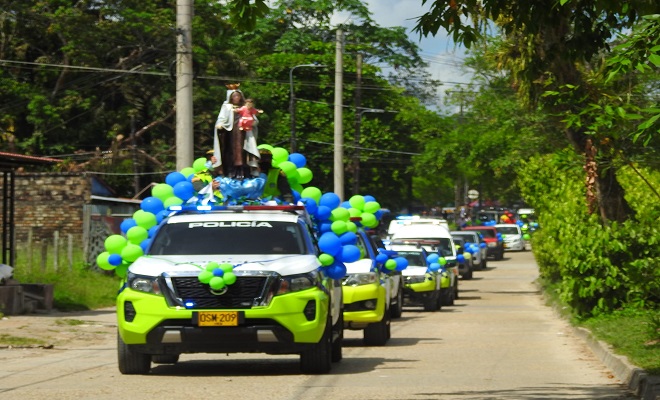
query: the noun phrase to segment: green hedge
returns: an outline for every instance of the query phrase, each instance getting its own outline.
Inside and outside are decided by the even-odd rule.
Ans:
[[[588,215],[585,197],[584,175],[581,160],[568,151],[557,154],[534,158],[524,162],[518,173],[518,183],[526,203],[535,208],[541,228],[532,236],[532,245],[542,278],[558,290],[561,300],[572,308],[577,315],[586,317],[628,307],[650,309],[657,308],[660,302],[660,200],[649,186],[631,167],[625,166],[618,170],[617,177],[627,193],[626,198],[636,213],[633,219],[621,224],[613,223],[603,226],[597,214]],[[655,188],[660,188],[660,173],[636,167]]]

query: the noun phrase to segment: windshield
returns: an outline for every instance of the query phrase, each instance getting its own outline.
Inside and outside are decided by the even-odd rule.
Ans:
[[[470,234],[472,233],[460,234],[456,234],[452,233],[452,237],[455,241],[459,240],[472,243],[478,243],[479,241],[478,237],[478,233]]]
[[[188,223],[165,224],[159,228],[149,252],[150,255],[207,255],[220,254],[235,255],[272,254],[307,254],[301,228],[298,224],[289,222],[273,222],[222,221],[222,222]]]
[[[513,235],[521,234],[518,227],[496,227],[497,231],[502,234]]]
[[[495,238],[497,237],[496,232],[496,230],[490,229],[471,229],[471,230],[479,232],[484,238]]]
[[[426,266],[426,261],[422,252],[414,251],[397,251],[398,257],[404,257],[408,262],[409,266]]]

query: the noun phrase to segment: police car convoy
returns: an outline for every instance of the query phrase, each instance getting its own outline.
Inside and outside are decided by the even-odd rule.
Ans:
[[[435,311],[452,304],[458,296],[459,264],[472,262],[471,254],[481,250],[477,244],[466,242],[457,249],[447,227],[442,223],[423,221],[424,226],[397,222],[397,232],[391,236],[385,250],[374,236],[363,230],[357,232],[358,246],[365,257],[346,264],[346,276],[331,278],[319,260],[318,234],[304,206],[191,206],[172,208],[172,213],[161,222],[144,255],[130,265],[117,299],[118,337],[118,367],[123,374],[144,374],[149,372],[153,363],[176,363],[183,353],[223,353],[260,352],[270,354],[299,354],[301,372],[316,374],[329,372],[333,363],[342,360],[343,329],[363,330],[365,345],[384,345],[390,337],[391,320],[401,315],[402,305],[421,306],[427,311]],[[394,254],[407,261],[402,269],[392,263]]]

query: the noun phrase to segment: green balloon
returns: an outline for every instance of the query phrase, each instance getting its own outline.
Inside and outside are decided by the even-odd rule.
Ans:
[[[129,243],[123,249],[120,254],[123,260],[130,262],[134,262],[138,258],[144,254],[141,246],[135,244]]]
[[[211,272],[217,268],[220,268],[220,266],[217,262],[213,261],[211,262],[210,262],[206,265],[205,270],[210,271],[212,271]]]
[[[349,221],[347,222],[346,223],[347,227],[347,231],[349,231],[355,233],[356,233],[358,229],[356,224],[354,222],[350,221]]]
[[[174,195],[173,191],[173,187],[165,183],[161,183],[154,186],[151,191],[152,196],[157,198],[164,202],[165,200]]]
[[[338,235],[342,235],[343,233],[347,232],[347,225],[345,221],[336,221],[331,224],[331,231]]]
[[[334,262],[334,258],[332,255],[325,253],[321,253],[318,258],[321,265],[326,266],[326,267],[332,265]]]
[[[125,278],[127,274],[127,272],[129,265],[127,264],[123,264],[118,266],[115,268],[115,274],[121,278]]]
[[[364,205],[363,211],[371,213],[376,213],[381,207],[379,203],[374,201],[369,201],[371,202],[366,202]]]
[[[385,268],[389,270],[394,270],[396,267],[396,261],[392,259],[390,259],[385,262]]]
[[[148,238],[148,230],[140,226],[133,226],[126,233],[128,241],[133,244],[139,245],[142,241]]]
[[[333,221],[345,221],[343,222],[349,221],[350,215],[348,209],[341,207],[339,207],[332,210],[330,220]]]
[[[206,167],[206,163],[207,161],[205,157],[201,157],[194,160],[193,165],[192,167],[195,173],[200,172],[207,169]]]
[[[183,168],[180,172],[182,174],[187,178],[191,175],[195,173],[194,168],[190,167],[185,167],[187,168]]]
[[[294,190],[298,193],[302,193],[302,192],[304,189],[302,185],[298,182],[298,183],[291,184],[291,189]]]
[[[234,267],[232,264],[228,263],[224,263],[219,266],[225,273],[232,272]]]
[[[256,147],[259,149],[265,149],[271,151],[271,154],[274,147],[272,145],[266,144],[261,144]]]
[[[157,218],[153,213],[142,210],[138,210],[133,214],[133,218],[138,226],[148,230],[149,229],[157,224]]]
[[[202,283],[207,284],[209,284],[210,280],[214,277],[213,272],[208,270],[202,270],[198,276],[198,280]]]
[[[442,266],[446,265],[447,264],[447,260],[443,257],[440,257],[438,261],[438,263]]]
[[[364,211],[361,215],[361,221],[362,225],[368,228],[373,228],[377,226],[378,225],[378,221],[375,215],[371,213],[365,212]]]
[[[529,240],[531,239],[531,235],[527,233],[523,235],[523,239],[525,240]]]
[[[354,208],[355,208],[359,210],[363,210],[364,209],[365,201],[364,197],[360,195],[353,195],[349,200],[349,204]]]
[[[466,260],[468,260],[472,258],[472,256],[469,252],[465,252],[463,255]]]
[[[300,178],[298,171],[295,169],[286,174],[287,178],[291,187],[298,184],[299,176]]]
[[[348,209],[350,217],[352,218],[356,218],[361,216],[360,215],[362,214],[362,211],[352,207]]]
[[[120,254],[122,250],[127,244],[127,239],[120,235],[116,234],[108,237],[104,242],[104,246],[109,254]]]
[[[277,162],[278,164],[288,160],[289,152],[285,149],[281,147],[275,147],[271,150],[273,162]]]
[[[299,176],[298,182],[301,184],[306,184],[310,182],[313,178],[313,174],[311,170],[309,168],[303,167],[297,169],[300,177]]]
[[[223,278],[215,276],[210,279],[209,284],[210,287],[215,290],[219,290],[225,287],[225,282]]]
[[[237,276],[232,272],[226,272],[224,276],[223,275],[224,283],[227,285],[231,285],[235,283],[237,279]]]
[[[314,200],[317,204],[318,205],[322,196],[322,193],[320,189],[316,187],[311,186],[304,189],[301,193],[301,197],[304,198],[310,198]]]
[[[288,176],[298,169],[297,168],[296,166],[293,162],[289,161],[283,161],[278,164],[278,168],[279,168]]]
[[[101,269],[106,270],[111,270],[115,268],[115,266],[111,265],[108,260],[111,253],[110,253],[106,251],[99,254],[96,259],[97,264]]]
[[[176,196],[171,196],[163,202],[164,208],[167,209],[168,207],[182,205],[184,201]]]

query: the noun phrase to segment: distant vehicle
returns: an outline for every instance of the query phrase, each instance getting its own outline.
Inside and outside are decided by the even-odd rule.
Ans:
[[[404,293],[405,305],[412,305],[421,304],[425,311],[435,311],[441,309],[441,278],[444,271],[443,267],[435,271],[429,269],[429,265],[427,261],[428,253],[422,246],[421,241],[414,244],[392,244],[390,249],[397,252],[397,256],[403,257],[408,260],[408,267],[403,271]]]
[[[429,218],[427,217],[423,218],[419,216],[400,216],[395,219],[391,221],[388,230],[388,238],[391,239],[394,234],[403,226],[416,225],[430,225],[441,226],[449,230],[449,225],[447,220],[440,218]]]
[[[398,228],[391,239],[393,244],[399,241],[418,241],[422,240],[422,246],[430,253],[436,253],[447,261],[446,268],[446,278],[442,278],[442,305],[446,305],[450,306],[454,304],[454,300],[458,298],[459,289],[458,285],[459,275],[457,257],[458,254],[453,240],[447,228],[438,224],[410,224]]]
[[[487,268],[487,260],[488,254],[487,245],[483,238],[479,234],[478,232],[472,231],[451,231],[450,233],[454,238],[459,237],[463,237],[468,244],[472,244],[477,247],[478,247],[478,251],[473,253],[473,266],[477,269],[482,270]]]
[[[494,226],[468,226],[462,228],[462,230],[471,231],[475,231],[479,232],[484,240],[487,244],[487,253],[489,257],[493,257],[495,260],[502,260],[504,253],[504,245],[503,241],[498,237],[498,233]]]
[[[504,242],[504,246],[505,250],[521,251],[525,251],[525,243],[523,239],[523,234],[519,225],[515,224],[496,224],[494,226],[501,235]]]

